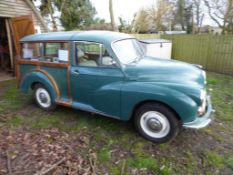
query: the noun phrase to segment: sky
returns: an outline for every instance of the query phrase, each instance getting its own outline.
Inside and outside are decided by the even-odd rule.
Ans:
[[[134,14],[140,9],[151,5],[156,1],[154,0],[113,0],[113,6],[114,14],[117,22],[118,17],[122,17],[124,20],[128,21],[132,21],[133,19]],[[108,6],[109,0],[91,0],[92,3],[95,7],[97,11],[97,17],[103,18],[107,21],[105,22],[110,22],[109,9],[109,4]]]
[[[118,17],[122,17],[126,22],[129,22],[133,20],[133,17],[136,12],[141,8],[150,6],[154,4],[156,4],[156,0],[113,0],[113,7],[114,13],[116,20],[115,20],[119,25],[119,22]],[[96,9],[97,12],[96,17],[102,18],[106,20],[106,22],[110,22],[109,7],[109,0],[91,0],[92,3]],[[203,25],[209,25],[216,26],[216,25],[208,16],[207,11],[203,22]]]
[[[119,24],[119,22],[118,17],[122,17],[126,22],[131,23],[131,22],[133,19],[135,13],[142,8],[157,4],[156,3],[156,0],[113,0],[113,7],[115,18],[116,23]],[[106,22],[110,22],[109,7],[109,0],[90,0],[95,8],[96,8],[97,13],[95,17],[99,17],[100,18],[105,19]],[[207,11],[203,22],[203,25],[209,25],[216,26],[216,25],[208,16]],[[40,3],[41,2],[37,1],[36,0],[35,4],[37,7]],[[60,13],[55,13],[56,15],[54,16],[59,16]]]

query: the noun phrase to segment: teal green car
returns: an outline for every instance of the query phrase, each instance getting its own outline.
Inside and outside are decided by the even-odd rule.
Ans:
[[[207,126],[212,121],[212,108],[210,98],[206,91],[206,73],[200,67],[182,62],[149,57],[145,55],[144,49],[138,40],[129,35],[120,33],[104,31],[89,31],[85,32],[63,32],[38,34],[27,36],[21,39],[21,55],[17,62],[17,76],[19,89],[26,94],[30,88],[34,91],[35,100],[38,106],[46,110],[53,110],[57,105],[61,105],[95,113],[125,121],[134,121],[136,128],[142,136],[154,142],[162,143],[170,140],[176,136],[182,126],[186,128],[200,129]]]

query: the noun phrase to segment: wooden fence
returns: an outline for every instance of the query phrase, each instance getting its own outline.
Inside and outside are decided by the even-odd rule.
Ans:
[[[173,41],[172,58],[174,59],[183,61],[191,63],[198,64],[202,65],[206,70],[220,73],[233,75],[233,35],[161,35],[160,38],[171,40]],[[158,38],[159,35],[156,37],[152,35],[151,37],[147,36],[146,40],[152,38]],[[138,34],[136,37],[140,39],[145,39],[145,36],[141,37]]]
[[[180,60],[191,63],[199,64],[208,70],[220,73],[229,74],[233,75],[233,35],[224,35],[219,36],[215,35],[162,35],[161,38],[172,40],[173,44],[172,57],[175,59]]]

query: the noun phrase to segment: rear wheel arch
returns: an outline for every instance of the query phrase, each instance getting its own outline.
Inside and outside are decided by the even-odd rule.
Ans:
[[[50,85],[46,85],[48,84],[43,82],[37,81],[33,82],[32,81],[30,88],[31,86],[31,90],[34,91],[37,86],[40,85],[46,88],[49,93],[52,94],[51,90],[48,90],[52,87],[49,88]]]
[[[44,81],[35,81],[31,83],[30,87],[33,92],[37,86],[40,85],[44,87],[50,94],[53,102],[57,99],[58,95],[56,92],[52,83],[48,81],[42,82]]]
[[[40,84],[46,87],[51,94],[52,97],[54,101],[58,98],[60,97],[60,91],[57,85],[55,80],[54,80],[52,76],[47,73],[41,72],[39,72],[35,70],[28,73],[23,77],[20,83],[20,90],[23,92],[27,93],[30,87],[33,91],[37,84]]]
[[[32,83],[31,84],[30,88],[31,86],[31,90],[34,90],[36,85],[39,84],[43,84],[41,82],[37,81]]]

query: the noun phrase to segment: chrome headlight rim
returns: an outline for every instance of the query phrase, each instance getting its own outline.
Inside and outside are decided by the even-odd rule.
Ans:
[[[207,93],[205,89],[202,89],[200,95],[200,99],[201,103],[198,109],[198,113],[200,117],[201,116],[206,112],[206,108],[207,102],[206,104],[207,97]]]
[[[207,95],[207,93],[205,89],[202,89],[200,95],[200,97],[201,101],[205,100]]]
[[[206,73],[203,69],[202,71],[202,75],[204,79],[204,83],[207,84],[206,77]]]

